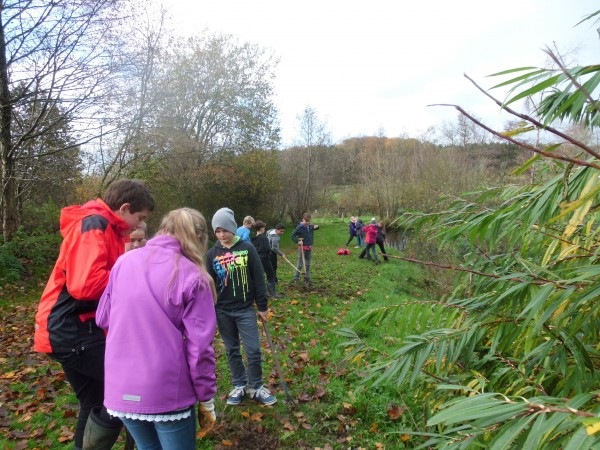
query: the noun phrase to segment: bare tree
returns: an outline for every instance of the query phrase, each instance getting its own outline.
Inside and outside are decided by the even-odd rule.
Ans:
[[[70,149],[98,135],[90,116],[90,107],[103,93],[104,82],[111,74],[111,54],[104,45],[115,37],[110,31],[119,25],[118,19],[109,15],[116,11],[117,0],[6,0],[0,6],[0,151],[2,196],[1,201],[3,232],[6,240],[10,240],[20,221],[18,202],[20,175],[18,169],[18,161],[25,153],[30,141],[37,140],[45,134],[64,127],[68,121],[76,135],[75,142],[69,140],[63,141],[64,148],[46,148],[35,155],[38,161],[51,154]],[[36,105],[22,121],[14,114],[17,109],[25,109],[32,104]],[[55,114],[59,104],[61,113]]]
[[[98,140],[88,152],[88,156],[93,162],[94,169],[100,173],[100,188],[108,185],[116,178],[123,175],[132,175],[145,163],[156,157],[164,156],[164,146],[158,123],[160,105],[169,94],[162,85],[160,75],[164,68],[161,63],[172,36],[166,25],[167,19],[166,12],[162,6],[136,15],[135,19],[128,24],[127,37],[119,43],[120,47],[114,66],[114,75],[111,80],[110,94],[103,106],[108,112],[104,125],[106,132],[102,140]]]
[[[324,164],[319,164],[319,150],[323,150],[331,144],[331,137],[326,122],[320,120],[315,109],[307,106],[302,115],[298,116],[299,126],[299,134],[296,146],[283,154],[284,168],[284,179],[288,181],[286,188],[288,192],[289,205],[288,212],[292,221],[298,221],[301,217],[302,213],[308,211],[313,205],[314,195],[318,190],[317,181],[319,172],[324,168]]]

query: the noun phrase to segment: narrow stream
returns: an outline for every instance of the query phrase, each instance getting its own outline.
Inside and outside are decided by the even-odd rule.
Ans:
[[[404,251],[409,242],[409,232],[401,230],[387,230],[385,236],[385,246],[390,247],[399,251]]]

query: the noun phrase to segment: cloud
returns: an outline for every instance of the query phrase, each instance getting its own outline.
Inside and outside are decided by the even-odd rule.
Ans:
[[[362,1],[354,0],[295,0],[283,2],[279,0],[213,0],[200,2],[164,1],[169,6],[175,22],[181,31],[193,32],[207,27],[211,30],[230,34],[273,50],[280,58],[275,84],[276,102],[280,112],[284,144],[294,140],[298,117],[307,105],[314,108],[319,116],[327,121],[336,140],[351,136],[376,134],[382,127],[390,137],[404,132],[413,135],[431,125],[456,117],[456,112],[447,108],[427,108],[430,103],[457,103],[497,123],[500,119],[498,108],[463,77],[466,72],[486,89],[498,81],[485,77],[491,73],[525,65],[543,66],[547,62],[541,48],[556,42],[561,51],[579,47],[577,60],[598,63],[598,36],[592,23],[573,28],[584,16],[598,9],[593,0],[566,2],[562,0],[495,1],[467,0],[424,0],[417,2],[381,0]],[[499,91],[493,94],[503,98],[504,93]]]

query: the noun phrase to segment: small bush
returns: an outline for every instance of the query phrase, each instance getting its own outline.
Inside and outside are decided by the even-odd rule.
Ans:
[[[24,265],[28,274],[33,275],[42,275],[47,273],[52,267],[57,257],[62,239],[60,233],[48,233],[42,230],[34,230],[30,233],[25,232],[23,228],[19,228],[10,242],[5,243],[0,249],[6,254],[11,256],[19,261],[22,266]]]
[[[6,282],[14,282],[19,280],[24,270],[22,263],[15,256],[10,253],[2,246],[0,246],[0,280]]]

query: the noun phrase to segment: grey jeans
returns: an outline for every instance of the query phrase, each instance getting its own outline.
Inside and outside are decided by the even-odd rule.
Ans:
[[[295,272],[294,277],[297,281],[299,279],[301,271],[305,270],[304,269],[303,262],[302,251],[304,252],[304,260],[306,267],[305,279],[310,281],[310,270],[312,254],[312,250],[303,250],[299,246],[298,251],[298,260],[297,267],[298,271]]]
[[[243,310],[229,311],[217,309],[216,312],[218,329],[225,346],[233,386],[247,386],[254,389],[258,388],[263,384],[262,375],[262,357],[256,311],[252,306]],[[241,352],[241,344],[247,359],[247,370],[244,364]]]

